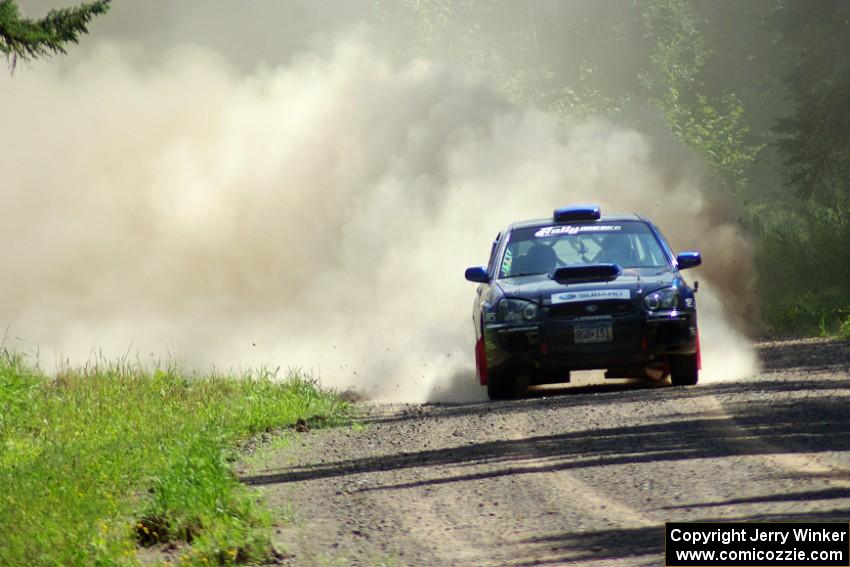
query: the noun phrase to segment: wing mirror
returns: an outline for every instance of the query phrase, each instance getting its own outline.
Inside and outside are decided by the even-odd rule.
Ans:
[[[679,270],[683,270],[701,265],[701,254],[697,251],[688,251],[679,253],[676,258]]]
[[[466,269],[465,274],[466,280],[477,283],[488,283],[490,279],[486,268],[482,267],[471,267]]]

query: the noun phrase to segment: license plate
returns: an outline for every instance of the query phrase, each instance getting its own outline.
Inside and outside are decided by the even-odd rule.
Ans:
[[[605,323],[581,324],[574,327],[575,336],[574,341],[577,344],[592,343],[611,342],[613,339],[613,330],[611,322]]]

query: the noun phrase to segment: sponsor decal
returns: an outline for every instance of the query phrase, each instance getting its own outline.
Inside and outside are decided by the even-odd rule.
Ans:
[[[684,299],[684,303],[686,308],[693,308],[695,304],[694,298],[688,297]]]
[[[631,291],[627,289],[600,289],[598,290],[592,290],[569,292],[556,293],[551,295],[551,303],[554,304],[587,301],[592,301],[616,299],[631,299]]]
[[[568,225],[560,225],[541,228],[536,232],[534,236],[539,238],[559,235],[563,234],[574,235],[581,233],[621,231],[622,226],[618,225],[584,225],[580,226]]]
[[[505,253],[502,264],[501,268],[502,274],[509,274],[511,270],[512,264],[512,253],[509,248]]]

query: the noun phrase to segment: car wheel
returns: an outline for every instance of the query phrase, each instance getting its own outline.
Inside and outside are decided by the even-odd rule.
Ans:
[[[491,371],[488,378],[487,390],[489,399],[514,399],[520,397],[526,393],[529,383],[529,377],[527,373],[521,372],[493,372]]]
[[[694,385],[698,383],[699,370],[698,357],[697,353],[692,355],[676,356],[670,356],[670,365],[671,381],[674,386],[683,386]]]

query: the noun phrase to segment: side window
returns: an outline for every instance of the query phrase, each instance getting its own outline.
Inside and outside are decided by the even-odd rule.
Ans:
[[[659,266],[663,266],[667,264],[660,247],[658,247],[652,236],[647,234],[636,235],[635,241],[637,245],[636,249],[640,251],[639,254],[640,265],[644,267]]]
[[[490,257],[488,263],[488,273],[492,273],[499,242],[501,237],[501,233],[498,233],[495,238],[492,244],[491,248]]]
[[[637,237],[637,235],[631,235],[630,238],[632,242],[632,248],[636,257],[639,266],[651,265],[651,263],[647,257],[647,253],[645,249],[641,238]]]
[[[531,240],[524,240],[511,242],[506,247],[499,270],[499,277],[507,277],[514,273],[514,263],[517,258],[522,258],[535,243]]]

